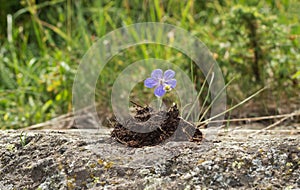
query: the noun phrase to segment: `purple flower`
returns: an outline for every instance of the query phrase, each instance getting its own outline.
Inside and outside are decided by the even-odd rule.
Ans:
[[[151,77],[146,79],[144,82],[144,84],[147,88],[151,88],[156,87],[154,91],[154,94],[158,97],[162,97],[166,92],[171,90],[176,87],[176,83],[177,83],[176,79],[173,79],[175,75],[175,72],[172,70],[171,69],[167,70],[163,73],[164,72],[160,69],[156,69],[151,73]]]

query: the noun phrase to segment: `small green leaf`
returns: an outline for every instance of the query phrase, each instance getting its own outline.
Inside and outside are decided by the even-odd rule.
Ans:
[[[51,100],[49,100],[43,105],[42,110],[43,113],[47,111],[47,110],[53,103],[53,101]]]
[[[296,72],[292,77],[292,79],[300,78],[300,70]]]

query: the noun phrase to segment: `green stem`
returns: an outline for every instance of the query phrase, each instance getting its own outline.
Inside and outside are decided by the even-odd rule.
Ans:
[[[161,111],[162,103],[162,98],[158,97],[158,110]]]

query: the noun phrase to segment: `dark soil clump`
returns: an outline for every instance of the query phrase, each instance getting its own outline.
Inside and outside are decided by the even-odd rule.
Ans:
[[[154,111],[151,107],[147,106],[146,107],[136,106],[135,109],[136,112],[133,117],[128,119],[122,124],[115,119],[109,123],[114,129],[111,133],[111,137],[117,141],[127,146],[134,147],[153,146],[170,140],[177,141],[187,141],[200,142],[202,139],[202,132],[198,129],[192,124],[179,117],[179,110],[175,104],[167,111]]]

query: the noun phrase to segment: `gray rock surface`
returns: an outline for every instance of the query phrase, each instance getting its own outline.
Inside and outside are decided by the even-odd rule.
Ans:
[[[52,131],[43,130],[39,131],[25,131],[21,136],[21,131],[0,131],[0,189],[6,190],[13,189],[124,189],[227,189],[295,189],[300,188],[300,134],[285,134],[271,133],[259,134],[248,139],[244,133],[226,133],[221,135],[214,141],[204,141],[199,144],[188,142],[170,142],[152,147],[134,148],[124,147],[109,138],[110,129],[102,130],[92,130],[80,131],[76,130]]]

